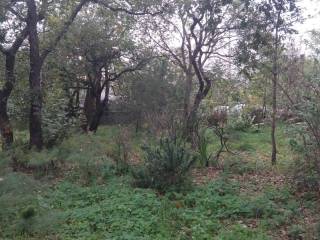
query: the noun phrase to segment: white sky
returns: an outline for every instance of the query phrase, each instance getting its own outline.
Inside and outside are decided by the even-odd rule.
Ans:
[[[298,4],[302,9],[302,14],[305,19],[304,23],[300,24],[297,24],[296,28],[299,32],[299,39],[303,39],[308,37],[308,32],[314,29],[316,29],[320,30],[320,0],[299,0]]]

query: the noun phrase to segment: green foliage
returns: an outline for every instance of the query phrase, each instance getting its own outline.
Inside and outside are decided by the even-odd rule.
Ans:
[[[241,151],[249,151],[247,152],[254,151],[255,150],[253,146],[251,144],[247,143],[242,143],[244,144],[239,145],[238,149]]]
[[[297,215],[298,203],[293,200],[293,195],[285,189],[268,189],[255,198],[241,193],[241,185],[237,182],[224,177],[206,185],[200,186],[186,193],[170,192],[160,198],[154,191],[147,189],[135,189],[130,186],[128,177],[118,176],[109,178],[108,182],[102,185],[83,186],[63,180],[51,187],[38,188],[44,184],[25,176],[13,175],[8,177],[4,184],[0,185],[0,212],[2,220],[0,224],[0,237],[6,239],[54,239],[58,236],[62,239],[77,239],[81,240],[96,239],[188,239],[268,239],[266,230],[274,230],[285,224],[289,224]],[[254,229],[250,228],[245,222],[252,220],[261,221],[261,225]],[[20,192],[26,182],[29,189],[24,188],[25,192]],[[10,220],[7,215],[9,209],[12,213]],[[25,219],[21,217],[22,213],[29,216]],[[11,225],[10,229],[2,227],[7,225]],[[8,201],[8,193],[13,198]],[[27,200],[29,195],[31,201]]]
[[[253,173],[257,170],[255,165],[254,164],[254,163],[248,161],[242,158],[234,157],[236,156],[232,156],[224,160],[223,165],[223,169],[226,173],[230,173],[242,175],[247,174]]]
[[[30,206],[28,207],[27,208],[23,210],[21,214],[22,218],[26,220],[31,218],[36,215],[36,211],[35,211],[34,207]]]
[[[320,83],[319,85],[320,67],[319,60],[320,58],[318,49],[320,45],[318,32],[312,32],[308,44],[314,59],[307,59],[300,63],[304,74],[301,80],[299,81],[295,90],[297,95],[301,95],[292,108],[294,112],[304,122],[292,126],[292,138],[290,142],[291,147],[295,154],[295,163],[292,168],[292,177],[296,186],[299,191],[308,191],[319,192],[320,186],[320,159],[319,155],[320,147],[320,100],[319,95]],[[295,56],[294,62],[300,57]]]
[[[296,160],[293,167],[293,172],[292,170],[293,176],[294,184],[297,188],[298,191],[311,191],[318,192],[319,190],[320,185],[319,172],[316,170],[317,166],[313,164],[312,165],[307,163],[306,163],[304,159],[296,159]]]
[[[66,107],[67,106],[66,99],[59,96],[53,96],[55,100],[46,105],[43,111],[42,119],[43,125],[43,135],[46,147],[51,147],[56,144],[61,142],[68,134],[72,126],[70,120],[67,116]]]
[[[57,229],[58,224],[64,219],[63,215],[51,209],[47,203],[43,202],[43,198],[42,194],[49,190],[46,183],[40,182],[25,174],[14,173],[16,174],[11,174],[5,175],[0,183],[0,216],[1,220],[0,225],[0,239],[19,239],[20,234],[26,237],[24,238],[29,240],[31,235],[38,235],[39,239],[43,239],[44,236],[53,234]]]
[[[93,239],[154,239],[158,240],[179,239],[273,239],[282,227],[291,228],[292,222],[301,222],[301,201],[286,187],[265,187],[257,191],[257,185],[239,181],[227,174],[208,183],[181,192],[169,191],[173,188],[178,190],[182,187],[166,187],[166,195],[161,194],[151,189],[133,188],[130,183],[137,180],[126,174],[117,175],[116,164],[109,157],[118,149],[115,140],[119,133],[119,129],[113,127],[103,128],[95,135],[76,135],[63,141],[60,145],[41,153],[35,153],[20,149],[16,154],[23,161],[24,157],[34,166],[47,159],[54,160],[56,166],[62,163],[59,176],[52,181],[48,178],[34,179],[32,175],[3,172],[0,178],[0,238],[25,240],[34,239],[77,239],[82,240]],[[163,139],[164,146],[149,146],[149,150],[156,159],[179,155],[177,149],[184,149],[192,159],[187,146],[183,143],[170,142],[176,147],[167,147],[167,142]],[[258,146],[266,147],[263,138],[269,135],[267,129],[262,129],[258,134],[251,131],[237,133],[240,140],[244,139],[257,150],[251,154],[259,151]],[[130,136],[132,150],[139,146],[136,137]],[[311,203],[307,206],[313,209],[315,197],[302,199]],[[249,166],[253,166],[250,159],[246,159]],[[172,155],[167,154],[168,149],[172,149]],[[252,222],[256,223],[256,227],[250,227]],[[231,161],[240,161],[238,156]],[[156,148],[161,154],[156,155]],[[148,154],[146,150],[146,165]],[[191,177],[184,175],[190,181]],[[156,166],[161,168],[161,164]]]
[[[233,226],[231,226],[233,227],[229,230],[222,231],[222,232],[217,239],[218,240],[251,240],[266,240],[270,239],[265,233],[257,231],[254,231],[248,228],[247,226],[238,224]]]
[[[303,233],[305,233],[305,232],[302,226],[298,225],[293,225],[289,228],[288,232],[288,236],[290,240],[299,240],[303,239]]]
[[[211,154],[209,149],[210,145],[210,139],[207,133],[207,129],[203,128],[205,129],[200,129],[197,134],[196,144],[197,146],[198,160],[202,167],[203,166],[209,166],[210,162],[212,158],[212,152]],[[212,164],[216,167],[218,167],[218,162],[216,161]]]
[[[229,122],[228,126],[231,130],[236,131],[246,131],[252,126],[253,122],[253,118],[247,112],[243,112],[239,117],[233,118],[230,119]]]
[[[132,136],[131,137],[129,128],[121,127],[115,139],[116,144],[116,148],[114,156],[115,166],[116,173],[121,175],[122,174],[127,173],[129,169],[129,158],[131,150],[131,145],[130,140]]]
[[[58,150],[56,153],[57,157],[62,160],[65,167],[67,179],[81,183],[87,185],[97,181],[102,181],[106,178],[112,173],[114,168],[113,163],[111,157],[112,148],[107,145],[103,138],[83,134],[84,135],[77,135],[74,137],[65,140],[57,149]]]
[[[162,138],[159,143],[159,146],[144,146],[143,149],[145,153],[145,165],[139,169],[132,172],[135,179],[134,184],[140,187],[149,187],[154,188],[160,191],[165,191],[171,188],[179,189],[181,187],[186,183],[186,177],[192,166],[195,161],[195,157],[190,154],[186,146],[186,143],[179,139]]]
[[[180,81],[173,87],[174,82],[181,77],[175,70],[174,66],[167,59],[164,58],[160,59],[155,59],[148,64],[143,71],[134,73],[124,79],[124,84],[128,85],[128,92],[127,106],[131,109],[142,112],[145,114],[151,114],[154,112],[158,113],[169,109],[174,110],[178,107],[181,102],[182,88]]]

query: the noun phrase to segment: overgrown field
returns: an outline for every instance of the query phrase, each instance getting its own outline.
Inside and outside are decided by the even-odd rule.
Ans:
[[[133,184],[132,171],[143,163],[144,155],[140,145],[152,142],[147,133],[137,133],[130,131],[130,142],[119,144],[119,127],[104,127],[96,135],[84,136],[76,134],[58,146],[40,153],[27,151],[21,146],[5,154],[1,152],[0,193],[0,239],[57,239],[66,240],[73,239],[82,240],[117,239],[200,239],[246,240],[251,239],[320,239],[319,210],[319,196],[315,193],[299,193],[292,187],[290,167],[295,158],[290,149],[288,132],[286,126],[282,125],[278,133],[279,165],[275,168],[270,168],[270,144],[269,129],[265,127],[233,132],[229,143],[230,153],[223,153],[220,159],[219,167],[200,167],[189,174],[189,185],[178,192],[173,190],[164,192],[138,187]],[[218,147],[216,140],[208,130],[210,141],[209,149],[213,153]],[[23,162],[15,173],[10,166],[12,161]],[[124,147],[128,155],[128,161],[120,161]]]

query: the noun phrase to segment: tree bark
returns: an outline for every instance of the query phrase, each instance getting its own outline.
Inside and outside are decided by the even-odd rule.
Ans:
[[[185,73],[186,77],[185,89],[184,100],[184,115],[185,119],[187,119],[189,115],[190,111],[190,102],[192,87],[192,82],[193,78],[192,73],[188,72]]]
[[[29,28],[25,27],[16,38],[15,40],[9,49],[5,49],[2,45],[0,49],[3,54],[4,54],[5,58],[5,83],[3,87],[0,91],[0,131],[2,139],[2,146],[4,150],[10,147],[13,143],[13,131],[7,110],[7,106],[8,100],[14,87],[16,81],[15,72],[15,68],[16,54],[28,34],[28,29]]]
[[[94,132],[96,132],[97,131],[100,124],[101,119],[105,112],[108,108],[107,108],[109,100],[109,82],[106,84],[105,97],[102,101],[101,98],[101,94],[98,94],[97,98],[96,99],[96,108],[92,118],[90,122],[89,131]]]
[[[276,165],[277,159],[277,154],[276,133],[276,124],[277,104],[277,93],[278,77],[279,73],[278,68],[278,64],[279,44],[279,40],[280,42],[279,35],[279,28],[280,14],[281,12],[279,10],[278,15],[277,22],[275,30],[275,46],[273,60],[273,66],[272,73],[273,71],[272,88],[272,117],[271,134],[272,150],[271,157],[271,161],[272,165]]]
[[[12,92],[15,81],[15,75],[14,71],[15,65],[15,54],[12,54],[9,52],[5,54],[5,83],[1,91],[0,92],[0,129],[2,140],[2,148],[5,150],[9,148],[13,143],[13,132],[12,127],[10,123],[9,116],[7,110],[7,105],[8,99]]]
[[[94,90],[90,87],[89,87],[86,92],[86,94],[84,104],[84,113],[86,120],[85,127],[84,127],[86,132],[87,131],[90,124],[90,122],[92,118],[96,108],[96,103],[94,94]]]
[[[27,24],[29,33],[30,57],[30,66],[29,83],[31,91],[31,101],[29,125],[30,139],[30,147],[35,147],[39,150],[41,150],[43,146],[42,127],[42,106],[41,71],[44,62],[46,58],[53,50],[57,45],[68,30],[71,25],[79,12],[82,8],[89,0],[81,0],[79,4],[74,8],[70,16],[65,23],[54,39],[49,45],[49,47],[45,48],[40,55],[39,42],[39,38],[37,28],[37,24],[39,17],[35,0],[26,0],[28,10],[27,19]]]
[[[194,132],[196,128],[197,114],[198,110],[202,100],[207,96],[200,92],[199,91],[195,98],[194,103],[192,107],[188,116],[187,121],[186,129],[189,136]]]
[[[39,43],[39,39],[38,35],[37,28],[38,17],[36,4],[34,0],[27,0],[28,14],[27,21],[29,33],[29,41],[30,49],[29,51],[30,63],[29,84],[31,92],[31,102],[29,123],[30,141],[30,147],[35,147],[39,150],[41,150],[43,146],[42,127],[42,103],[41,80],[41,70],[43,63],[43,61],[40,56]]]
[[[277,160],[277,151],[276,138],[275,133],[276,135],[276,123],[277,105],[277,74],[274,74],[272,84],[272,120],[271,131],[272,149],[271,159],[272,165],[275,165]]]
[[[190,138],[194,132],[196,126],[197,114],[200,105],[203,99],[206,97],[210,90],[212,85],[212,81],[205,74],[201,61],[201,54],[199,57],[198,55],[200,52],[200,46],[197,46],[193,56],[194,57],[190,57],[191,63],[193,67],[196,76],[198,80],[198,91],[196,96],[192,107],[187,119],[186,130],[187,136]]]

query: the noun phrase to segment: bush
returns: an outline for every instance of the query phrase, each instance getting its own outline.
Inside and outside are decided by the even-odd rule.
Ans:
[[[44,107],[42,120],[43,122],[43,133],[44,143],[47,147],[51,147],[62,141],[69,133],[69,129],[74,125],[72,122],[73,119],[71,119],[67,116],[66,107],[66,99],[62,98],[57,98],[52,104],[48,104]]]
[[[139,169],[133,171],[133,176],[135,180],[134,184],[139,187],[149,188],[153,188],[163,192],[171,188],[178,190],[186,183],[186,176],[195,161],[195,157],[190,154],[187,149],[186,144],[181,140],[176,138],[174,139],[164,138],[160,140],[159,146],[147,146],[143,147],[145,154],[145,166]]]
[[[320,188],[320,159],[318,154],[320,149],[314,138],[311,136],[310,130],[308,130],[308,127],[302,126],[295,126],[293,130],[294,130],[295,134],[295,139],[291,139],[289,143],[290,143],[291,149],[296,153],[296,157],[292,169],[292,175],[293,183],[298,191],[318,192]]]
[[[250,114],[244,112],[244,113],[241,114],[240,117],[236,118],[232,118],[230,121],[229,126],[230,129],[238,131],[245,131],[251,127],[254,119],[250,116]]]
[[[298,162],[296,162],[294,178],[300,191],[302,190],[319,192],[320,188],[320,114],[320,84],[319,80],[320,72],[319,57],[318,52],[315,52],[316,60],[309,63],[313,71],[305,72],[305,76],[303,79],[303,84],[299,84],[300,95],[302,96],[293,107],[293,114],[297,115],[299,119],[303,119],[303,124],[295,125],[296,134],[295,139],[291,141],[291,146],[299,156]],[[313,42],[315,49],[319,46],[318,42]]]

